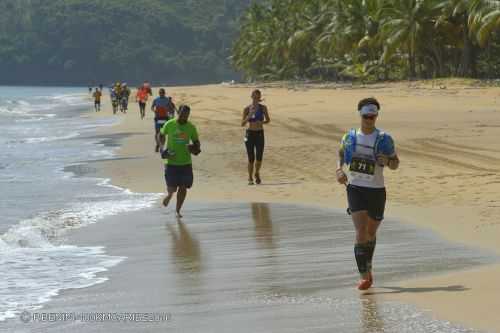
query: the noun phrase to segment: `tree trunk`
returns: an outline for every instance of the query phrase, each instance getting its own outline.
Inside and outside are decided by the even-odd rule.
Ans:
[[[436,43],[432,39],[430,49],[431,54],[430,57],[434,67],[433,76],[435,77],[439,77],[443,76],[444,72],[443,59],[441,50],[437,45],[436,47]]]
[[[477,77],[476,66],[476,56],[473,43],[469,35],[468,19],[468,15],[464,13],[463,18],[463,28],[464,26],[463,35],[463,40],[464,46],[462,51],[462,55],[461,62],[458,75],[465,77],[468,76]]]
[[[493,79],[493,76],[492,71],[493,73],[491,54],[491,42],[489,41],[487,45],[487,73],[486,77],[489,79]]]
[[[385,63],[383,66],[383,79],[384,81],[388,81],[390,79],[389,75],[389,71],[390,72],[388,67]]]
[[[416,75],[416,68],[415,53],[411,46],[409,45],[408,49],[409,63],[409,79],[411,80],[415,79]]]

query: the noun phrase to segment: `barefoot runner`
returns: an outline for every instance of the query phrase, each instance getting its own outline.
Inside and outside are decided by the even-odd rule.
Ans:
[[[165,164],[165,178],[167,186],[167,195],[163,201],[164,207],[168,205],[174,193],[177,192],[176,213],[177,218],[181,218],[181,209],[187,194],[187,189],[191,188],[193,181],[193,175],[191,154],[197,155],[201,152],[200,147],[200,143],[196,127],[188,120],[190,113],[190,108],[186,105],[180,105],[178,112],[178,117],[167,121],[160,130],[159,138],[162,145],[161,153]],[[166,145],[165,142],[165,137],[168,137]]]

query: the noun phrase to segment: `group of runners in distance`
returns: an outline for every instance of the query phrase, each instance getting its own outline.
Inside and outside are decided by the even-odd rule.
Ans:
[[[356,232],[354,254],[360,276],[357,288],[364,291],[373,285],[372,265],[376,242],[377,231],[384,217],[386,194],[383,171],[386,167],[395,171],[399,166],[399,160],[392,137],[386,132],[382,131],[375,126],[380,109],[380,103],[373,97],[361,99],[357,106],[360,122],[360,128],[350,130],[342,136],[338,153],[338,161],[336,171],[336,178],[339,184],[343,184],[346,189],[348,207],[347,211],[351,216]],[[196,126],[189,121],[191,110],[188,105],[181,105],[177,108],[171,97],[167,96],[165,89],[160,88],[158,97],[154,99],[150,109],[154,112],[155,146],[154,152],[159,152],[164,164],[164,176],[167,189],[167,193],[163,200],[163,206],[168,206],[174,194],[177,193],[176,216],[181,219],[181,210],[188,191],[193,186],[193,172],[191,155],[198,155],[201,151],[201,144]],[[268,109],[262,102],[262,92],[256,89],[251,94],[251,104],[243,109],[241,126],[245,128],[244,143],[248,159],[248,185],[262,184],[261,171],[265,144],[264,126],[271,121]],[[139,103],[141,119],[144,118],[147,99],[152,95],[149,85],[140,86],[136,96]]]
[[[118,109],[123,113],[126,113],[128,109],[128,105],[129,99],[131,93],[130,89],[126,83],[122,83],[118,82],[110,87],[110,97],[113,111],[113,115],[117,113]]]
[[[131,91],[127,84],[118,82],[109,87],[109,91],[113,114],[117,114],[118,110],[123,113],[126,113],[128,109],[128,105]],[[142,86],[137,87],[136,102],[138,102],[140,111],[141,119],[144,119],[145,115],[145,109],[148,98],[153,95],[149,82],[144,82]],[[94,92],[92,92],[92,87],[89,87],[89,91],[94,99],[94,107],[96,112],[100,112],[101,101],[103,90],[103,85],[101,84],[95,88]]]

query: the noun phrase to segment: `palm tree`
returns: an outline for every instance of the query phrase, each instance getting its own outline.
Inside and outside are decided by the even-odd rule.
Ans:
[[[326,22],[323,25],[323,30],[319,35],[316,42],[317,56],[322,63],[329,62],[331,67],[342,74],[353,77],[363,77],[369,74],[369,65],[373,59],[373,54],[377,49],[377,41],[376,34],[378,30],[378,12],[380,4],[386,0],[340,0],[336,1],[326,1],[323,6],[327,7],[320,19]]]
[[[442,15],[440,21],[448,20],[459,26],[462,31],[462,52],[461,61],[457,73],[461,76],[477,76],[476,66],[477,58],[477,47],[474,42],[484,45],[492,29],[498,26],[495,21],[499,18],[495,14],[487,15],[487,8],[492,8],[494,3],[498,5],[498,1],[492,0],[441,0]],[[473,35],[475,31],[479,33],[475,38]]]
[[[241,70],[250,78],[254,78],[259,73],[261,66],[266,66],[270,51],[268,37],[263,23],[267,20],[266,14],[263,8],[257,4],[253,4],[248,10],[242,21],[242,26],[240,35],[233,48],[233,53],[232,60],[236,68]]]
[[[487,44],[492,32],[500,26],[500,0],[472,0],[469,6],[470,16],[469,23],[471,30],[475,33],[476,39],[480,46],[483,47]]]
[[[402,78],[405,71],[408,78],[448,75],[452,73],[463,76],[476,76],[477,57],[485,52],[482,48],[490,42],[494,31],[500,27],[500,0],[281,0],[264,0],[258,4],[254,3],[248,10],[242,22],[240,34],[233,48],[233,64],[250,78],[277,79],[320,76],[328,78],[342,76],[357,78],[386,79],[391,75]]]
[[[396,52],[400,49],[407,53],[408,63],[408,74],[411,79],[416,78],[416,71],[417,55],[422,46],[419,44],[426,25],[433,21],[437,8],[437,4],[432,0],[394,0],[387,4],[384,9],[386,17],[382,22],[381,33],[384,37],[385,41],[384,52],[381,59],[385,62]]]

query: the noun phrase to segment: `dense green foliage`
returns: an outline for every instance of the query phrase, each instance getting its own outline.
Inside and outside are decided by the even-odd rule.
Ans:
[[[146,79],[156,83],[179,84],[227,80],[235,77],[229,61],[231,46],[239,27],[239,18],[251,0],[30,0],[0,0],[0,84],[85,84],[116,81],[141,82]]]
[[[249,7],[243,19],[240,34],[233,48],[233,65],[251,79],[347,79],[378,80],[454,76],[487,78],[498,77],[500,73],[500,34],[496,32],[500,24],[500,0],[269,0]]]

